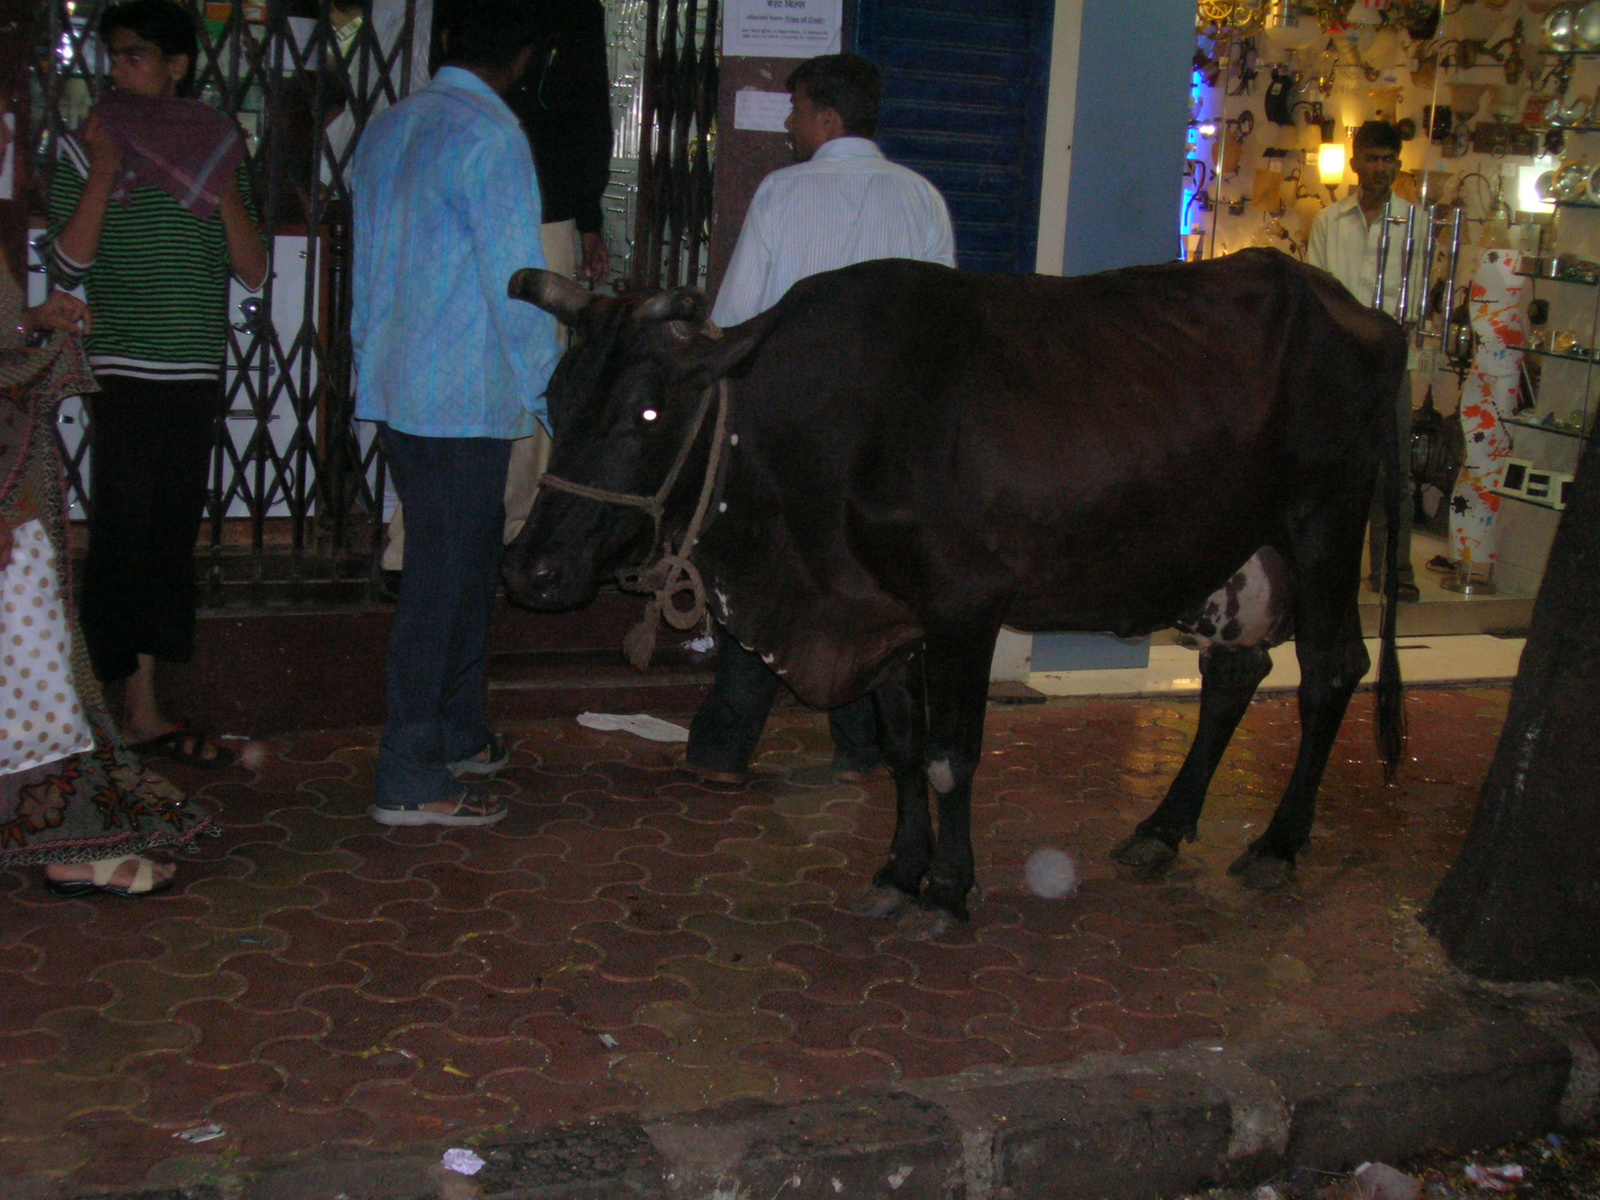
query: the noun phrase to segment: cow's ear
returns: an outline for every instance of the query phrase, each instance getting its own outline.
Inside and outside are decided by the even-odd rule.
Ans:
[[[724,377],[738,378],[744,374],[764,341],[771,323],[763,318],[764,316],[742,323],[730,330],[717,331],[717,336],[698,339],[695,344],[696,356],[692,370],[697,386],[706,387]]]
[[[515,271],[508,283],[508,296],[525,301],[550,313],[566,324],[572,324],[594,299],[595,295],[564,276],[549,271],[533,268],[526,268]]]

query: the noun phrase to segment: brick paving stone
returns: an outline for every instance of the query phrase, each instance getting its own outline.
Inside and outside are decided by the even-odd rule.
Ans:
[[[905,1011],[885,999],[857,999],[848,1002],[828,1003],[796,991],[773,991],[762,996],[759,1003],[761,1009],[782,1019],[789,1029],[791,1043],[819,1051],[842,1052],[855,1048],[860,1033],[878,1027],[900,1028],[906,1020]]]
[[[217,1142],[202,1144],[201,1149],[215,1145],[223,1153],[233,1152],[250,1157],[295,1155],[307,1156],[322,1149],[371,1144],[378,1132],[377,1122],[365,1113],[349,1107],[337,1107],[330,1111],[299,1108],[288,1094],[257,1094],[220,1099],[209,1111],[209,1120],[223,1127],[228,1134]]]
[[[515,1027],[518,1033],[539,1043],[549,1053],[549,1061],[539,1072],[549,1080],[570,1085],[599,1085],[607,1079],[611,1064],[620,1057],[632,1054],[660,1053],[667,1048],[670,1039],[664,1031],[637,1024],[610,1030],[596,1028],[575,1014],[563,1011],[551,1013],[533,1013],[519,1020]]]
[[[444,1026],[459,1036],[486,1038],[504,1036],[524,1017],[532,1013],[563,1011],[563,1001],[570,1002],[563,992],[555,988],[507,990],[486,986],[481,980],[457,977],[437,979],[427,983],[424,994],[449,1006],[452,1011]]]
[[[433,863],[416,867],[410,877],[410,881],[427,883],[432,889],[432,895],[427,898],[427,906],[435,910],[469,912],[484,908],[487,899],[498,891],[529,889],[540,885],[539,877],[530,871],[515,868],[489,872],[456,863]]]
[[[893,980],[906,980],[912,977],[914,969],[910,961],[897,955],[883,954],[854,956],[837,953],[825,945],[786,946],[773,955],[775,963],[790,965],[805,975],[803,993],[816,1001],[843,1003],[861,996],[872,985]]]
[[[434,981],[460,978],[469,979],[482,975],[488,968],[482,958],[461,949],[442,954],[418,954],[407,951],[401,944],[368,944],[353,947],[340,953],[341,960],[361,966],[366,973],[357,990],[364,996],[385,1001],[401,1000],[422,996]]]
[[[1395,786],[1384,785],[1373,754],[1370,699],[1357,698],[1330,761],[1312,844],[1292,885],[1276,894],[1244,893],[1224,871],[1269,817],[1292,763],[1300,730],[1292,696],[1252,704],[1214,783],[1197,842],[1162,874],[1126,872],[1107,853],[1153,807],[1186,749],[1196,709],[1188,702],[1085,701],[992,712],[972,818],[979,885],[971,923],[932,943],[908,940],[893,922],[856,917],[845,905],[883,862],[893,821],[893,786],[883,774],[858,787],[833,783],[824,719],[795,709],[775,714],[748,787],[710,788],[664,765],[658,748],[558,721],[507,729],[516,758],[495,788],[512,797],[512,817],[495,829],[378,829],[364,815],[375,763],[375,730],[283,738],[260,774],[190,772],[182,780],[217,810],[224,833],[183,858],[174,892],[134,904],[53,898],[30,871],[0,870],[0,1093],[8,1098],[0,1171],[53,1172],[78,1192],[139,1181],[158,1163],[345,1146],[402,1146],[619,1112],[664,1113],[737,1097],[806,1098],[858,1084],[941,1075],[979,1064],[1035,1065],[1295,1029],[1330,1031],[1421,1008],[1450,970],[1414,918],[1463,838],[1507,706],[1504,688],[1410,692],[1411,758]],[[1042,844],[1068,850],[1082,873],[1077,894],[1051,902],[1025,892],[1022,864]],[[190,1148],[156,1126],[206,1114],[229,1130],[218,1142]]]
[[[72,1119],[63,1125],[62,1132],[75,1141],[81,1140],[88,1153],[85,1159],[70,1175],[73,1185],[83,1188],[115,1188],[121,1192],[142,1178],[151,1167],[180,1158],[203,1162],[216,1162],[226,1151],[217,1141],[194,1148],[173,1138],[173,1131],[161,1129],[120,1113],[91,1113]]]
[[[987,1065],[1002,1065],[1008,1062],[1008,1053],[1000,1043],[981,1037],[968,1037],[954,1040],[922,1038],[900,1029],[877,1027],[862,1032],[857,1041],[858,1048],[877,1052],[896,1063],[899,1078],[910,1079],[929,1078]]]
[[[474,1093],[477,1089],[480,1077],[501,1071],[516,1069],[537,1071],[549,1065],[552,1055],[537,1039],[524,1036],[485,1038],[465,1037],[439,1025],[420,1025],[398,1032],[389,1041],[389,1045],[416,1060],[416,1070],[407,1078],[411,1087],[431,1095],[450,1096]]]
[[[781,964],[742,966],[696,957],[683,956],[660,963],[660,973],[665,977],[681,981],[688,986],[692,1003],[701,1010],[715,1012],[742,1012],[755,1005],[766,993],[776,990],[792,990],[805,981],[799,972]]]
[[[641,1088],[621,1080],[604,1079],[576,1084],[559,1081],[537,1070],[513,1069],[495,1072],[484,1077],[479,1086],[483,1094],[505,1100],[513,1106],[516,1114],[511,1124],[514,1130],[532,1132],[556,1123],[581,1123],[612,1113],[639,1111],[648,1098]]]
[[[328,1048],[356,1054],[382,1051],[392,1034],[412,1025],[443,1022],[448,1019],[450,1011],[447,1005],[437,999],[421,996],[403,1000],[389,1001],[373,998],[347,987],[324,987],[303,995],[298,1003],[329,1018],[332,1024],[321,1040]]]
[[[447,839],[436,839],[422,846],[402,845],[395,839],[382,833],[365,832],[352,834],[340,840],[339,848],[359,856],[360,864],[350,869],[349,873],[360,879],[379,882],[403,879],[417,866],[430,862],[460,862],[469,854],[465,846]],[[368,830],[377,830],[376,824],[369,824]]]
[[[896,1075],[895,1065],[880,1054],[862,1050],[827,1052],[814,1048],[801,1049],[788,1041],[750,1044],[741,1051],[741,1057],[768,1070],[778,1081],[778,1089],[773,1098],[779,1101],[810,1099],[820,1095],[831,1095],[849,1088],[891,1083]]]
[[[142,1085],[147,1093],[143,1103],[129,1108],[130,1115],[157,1128],[175,1131],[201,1124],[208,1118],[212,1105],[231,1096],[268,1094],[279,1089],[282,1078],[269,1066],[252,1061],[221,1067],[191,1062],[183,1051],[156,1051],[127,1061],[120,1072],[124,1077]]]
[[[1050,1065],[1074,1061],[1090,1054],[1119,1052],[1124,1048],[1122,1040],[1107,1030],[1074,1026],[1069,1028],[1040,1028],[1002,1014],[991,1014],[974,1018],[968,1025],[972,1036],[997,1044],[1005,1050],[1007,1065],[1020,1067]]]
[[[599,961],[600,951],[593,946],[561,939],[535,940],[512,933],[493,933],[471,939],[463,944],[465,949],[486,963],[486,971],[477,979],[483,986],[511,992],[542,988],[546,979],[564,970],[576,970],[593,966]]]
[[[1012,1005],[1012,1015],[1017,1023],[1032,1030],[1066,1030],[1075,1024],[1075,1014],[1088,1004],[1114,1002],[1120,997],[1116,987],[1091,973],[1065,978],[1040,978],[1003,968],[992,968],[977,974],[974,982],[986,991],[1006,998]]]
[[[376,1127],[370,1144],[384,1148],[396,1148],[419,1142],[434,1142],[470,1131],[505,1124],[516,1114],[513,1105],[501,1098],[473,1093],[441,1096],[422,1092],[405,1083],[379,1083],[358,1086],[346,1101],[347,1107],[370,1118]]]
[[[208,999],[180,1005],[171,1014],[174,1021],[198,1030],[198,1039],[183,1049],[183,1058],[190,1063],[210,1067],[236,1066],[251,1061],[262,1044],[286,1038],[319,1036],[326,1027],[326,1018],[310,1011],[299,1009],[270,1013],[256,1013],[224,1000]]]
[[[0,1069],[26,1064],[43,1063],[56,1058],[64,1048],[63,1038],[47,1029],[34,1029],[0,1032]]]
[[[667,892],[659,891],[653,879],[636,884],[609,885],[600,890],[597,898],[621,904],[623,912],[615,919],[629,929],[645,932],[662,933],[678,930],[688,917],[709,913],[727,915],[729,905],[726,899],[707,891]]]
[[[309,874],[303,882],[322,891],[323,897],[313,910],[318,917],[336,921],[361,922],[381,919],[378,909],[391,902],[409,900],[425,900],[434,895],[434,888],[425,877],[410,876],[399,879],[372,880],[346,871]],[[430,863],[415,868],[419,873],[430,866],[455,865],[451,863]]]
[[[348,1094],[359,1085],[378,1082],[406,1081],[418,1070],[418,1063],[400,1052],[379,1047],[376,1052],[347,1053],[328,1047],[321,1038],[297,1037],[264,1043],[255,1050],[256,1061],[277,1069],[283,1081],[278,1093],[286,1104],[297,1109],[326,1112],[338,1109]]]
[[[740,1061],[729,1062],[691,1063],[663,1054],[629,1056],[617,1063],[613,1071],[618,1078],[637,1087],[644,1098],[639,1103],[639,1112],[647,1117],[665,1113],[689,1111],[737,1100],[753,1098],[771,1098],[777,1092],[777,1080],[770,1070],[757,1064]]]
[[[387,914],[362,921],[333,921],[311,907],[288,907],[265,913],[262,923],[265,929],[279,932],[286,936],[288,942],[274,953],[284,963],[313,966],[334,961],[345,949],[366,944],[398,944],[407,932],[400,922]]]
[[[269,953],[251,953],[228,959],[222,973],[242,981],[244,986],[231,1001],[241,1009],[253,1012],[277,1012],[294,1007],[303,995],[318,988],[333,985],[356,985],[365,977],[365,969],[354,963],[332,960],[306,964],[291,963]]]

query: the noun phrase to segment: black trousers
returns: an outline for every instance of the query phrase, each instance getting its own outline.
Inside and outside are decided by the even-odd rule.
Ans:
[[[193,655],[196,600],[194,552],[203,514],[211,454],[215,445],[221,402],[219,381],[163,382],[109,375],[97,377],[102,392],[88,397],[91,440],[89,546],[85,562],[79,615],[94,671],[105,682],[133,675],[140,653],[173,662],[187,662]]]
[[[692,721],[687,750],[688,761],[704,769],[738,773],[747,771],[782,683],[778,675],[753,652],[745,649],[730,635],[722,631],[713,687]],[[835,768],[869,772],[882,762],[877,717],[870,694],[829,711],[829,722],[835,748]]]

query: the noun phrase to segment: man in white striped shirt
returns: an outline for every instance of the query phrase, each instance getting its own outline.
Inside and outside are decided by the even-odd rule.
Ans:
[[[877,123],[882,76],[873,62],[844,53],[806,60],[788,76],[792,110],[786,123],[797,163],[763,179],[752,201],[713,310],[713,321],[728,328],[770,309],[801,278],[876,258],[907,258],[954,266],[954,239],[946,204],[936,188],[916,172],[889,162],[872,139]],[[743,782],[779,685],[778,677],[753,653],[724,636],[713,689],[692,723],[684,764],[704,778],[727,783]],[[880,763],[876,720],[869,695],[830,712],[837,777],[859,779]]]

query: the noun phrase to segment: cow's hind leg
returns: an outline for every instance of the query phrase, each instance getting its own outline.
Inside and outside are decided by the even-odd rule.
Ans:
[[[1201,654],[1201,703],[1197,732],[1186,759],[1157,810],[1112,852],[1116,859],[1126,865],[1145,868],[1158,866],[1175,859],[1181,841],[1194,839],[1208,787],[1233,734],[1259,686],[1272,667],[1268,647],[1212,644]]]
[[[862,915],[881,917],[891,915],[919,896],[923,880],[934,853],[934,835],[929,808],[924,763],[927,744],[927,723],[924,677],[924,655],[920,645],[888,667],[874,688],[873,698],[881,739],[880,750],[896,786],[896,825],[888,861],[875,875],[871,886],[851,900],[851,909]]]
[[[1323,611],[1333,606],[1318,598],[1308,583],[1295,646],[1303,677],[1298,693],[1302,732],[1296,765],[1281,802],[1266,831],[1228,869],[1248,887],[1269,888],[1285,882],[1292,873],[1296,857],[1309,840],[1317,792],[1351,696],[1371,663],[1361,637],[1354,585],[1336,590],[1349,592],[1347,602],[1338,605],[1339,613]]]

